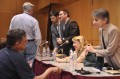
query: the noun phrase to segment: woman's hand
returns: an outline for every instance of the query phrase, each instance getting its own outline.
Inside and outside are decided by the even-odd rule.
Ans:
[[[56,62],[61,63],[67,63],[67,58],[61,58],[63,59],[57,58],[56,57]]]
[[[61,61],[62,63],[62,59],[58,58],[56,58],[56,62],[60,63]]]
[[[84,46],[84,50],[87,46],[91,46],[91,44],[86,44],[88,45]]]
[[[54,61],[58,62],[59,60],[60,59],[56,57],[56,60]]]
[[[89,45],[91,46],[86,46],[85,48],[88,52],[95,53],[97,52],[95,52],[96,50],[92,47],[94,46]]]

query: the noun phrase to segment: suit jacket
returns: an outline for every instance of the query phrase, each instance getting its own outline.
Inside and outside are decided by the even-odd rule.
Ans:
[[[52,39],[53,44],[54,48],[57,47],[59,47],[59,45],[56,40],[56,38],[59,38],[60,37],[57,29],[57,25],[52,24],[51,27]]]
[[[103,34],[104,36],[104,40],[106,48],[105,50],[103,46],[102,35],[102,28],[99,29],[100,46],[98,51],[97,49],[96,51],[96,55],[103,56],[104,56],[107,61],[108,64],[112,66],[111,62],[115,65],[113,66],[120,68],[120,33],[119,29],[115,26],[111,24],[109,24]]]
[[[69,43],[63,46],[64,53],[68,56],[69,56],[69,52],[71,48],[72,49],[74,50],[72,39],[75,35],[76,36],[80,35],[79,27],[76,21],[73,21],[69,19],[66,23],[65,26],[65,31],[63,30],[63,26],[62,22],[60,26],[62,30],[60,31],[62,31],[61,34],[61,35],[63,39],[64,37],[63,42],[66,40],[70,41],[69,42]]]

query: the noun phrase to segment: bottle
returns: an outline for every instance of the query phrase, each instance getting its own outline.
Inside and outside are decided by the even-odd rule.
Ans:
[[[74,71],[74,54],[72,50],[70,50],[70,70],[71,72]]]
[[[42,53],[42,57],[46,57],[46,50],[45,46],[43,46]]]
[[[50,50],[49,46],[47,46],[46,53],[47,57],[50,57]]]
[[[77,67],[77,54],[75,50],[74,52],[74,69],[78,68]]]
[[[52,60],[55,61],[56,59],[56,53],[54,52],[52,52]]]

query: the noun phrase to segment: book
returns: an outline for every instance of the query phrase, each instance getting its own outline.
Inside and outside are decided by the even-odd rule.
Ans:
[[[104,70],[104,72],[106,72],[110,74],[117,75],[115,74],[120,74],[120,70]]]

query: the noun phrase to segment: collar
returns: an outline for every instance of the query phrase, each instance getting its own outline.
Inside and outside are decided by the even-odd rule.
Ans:
[[[24,10],[23,14],[28,14],[29,16],[29,12],[25,11]]]
[[[107,31],[108,31],[108,30],[110,26],[110,24],[107,24],[105,28],[103,28],[101,27],[102,30]]]
[[[65,22],[66,25],[67,21],[71,18],[67,18]]]

